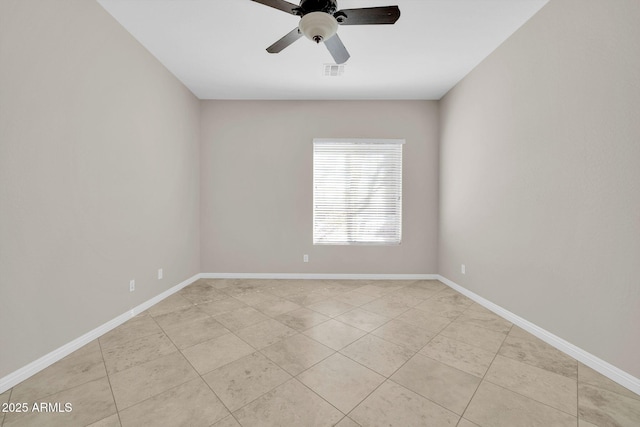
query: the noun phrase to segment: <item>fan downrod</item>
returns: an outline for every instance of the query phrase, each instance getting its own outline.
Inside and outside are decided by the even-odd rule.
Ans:
[[[303,15],[312,12],[324,12],[332,15],[336,12],[338,8],[336,0],[301,0],[299,5]]]
[[[364,7],[338,10],[337,0],[299,0],[297,5],[286,0],[251,0],[255,2],[300,17],[299,25],[267,48],[268,53],[279,53],[303,36],[313,41],[317,44],[323,43],[327,48],[337,64],[342,64],[348,60],[350,56],[348,52],[337,33],[338,27],[344,25],[386,25],[395,24],[400,16],[400,10],[397,6]]]

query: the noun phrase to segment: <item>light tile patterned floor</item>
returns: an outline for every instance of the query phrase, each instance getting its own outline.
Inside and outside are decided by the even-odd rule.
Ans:
[[[71,402],[74,410],[68,413],[0,413],[1,426],[211,426],[215,427],[310,426],[452,426],[465,427],[568,426],[579,427],[640,426],[640,397],[436,281],[204,280],[200,280],[1,395],[0,403]]]

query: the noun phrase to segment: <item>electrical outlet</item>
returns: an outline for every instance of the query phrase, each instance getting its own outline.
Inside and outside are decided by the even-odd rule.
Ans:
[[[463,264],[461,264],[461,272],[463,275],[466,274],[466,266]]]
[[[159,269],[158,270],[158,274],[157,276],[159,280],[162,279],[163,279],[163,269],[161,268]]]
[[[308,254],[304,254],[303,257],[303,262],[307,263],[309,262],[309,258]]]
[[[135,290],[135,280],[130,280],[130,283],[129,288],[130,292],[134,292]]]

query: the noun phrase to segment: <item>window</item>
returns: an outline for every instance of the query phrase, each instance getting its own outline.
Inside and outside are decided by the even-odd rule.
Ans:
[[[313,241],[314,245],[401,244],[402,207],[402,147],[405,140],[333,139],[314,139],[313,144]]]

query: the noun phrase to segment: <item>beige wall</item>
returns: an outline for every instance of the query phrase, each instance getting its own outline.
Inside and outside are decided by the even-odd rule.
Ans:
[[[0,277],[0,378],[74,339],[199,272],[199,173],[198,169],[199,101],[94,1],[78,0],[53,1],[1,0],[0,9]],[[137,292],[128,293],[129,279],[136,279]],[[163,267],[165,279],[156,280],[157,269]]]
[[[439,271],[442,275],[635,376],[640,377],[640,164],[640,25],[640,2],[633,0],[553,0],[444,97],[441,107]],[[460,265],[465,263],[467,275],[460,275]]]
[[[201,174],[201,264],[203,272],[237,273],[436,273],[438,160],[437,142],[438,132],[438,105],[431,101],[346,101],[204,101],[202,105]],[[313,137],[386,138],[404,138],[403,193],[403,243],[399,246],[312,246],[312,141]],[[310,263],[303,263],[303,254],[309,254]]]
[[[639,30],[633,18],[640,14],[640,4],[634,0],[554,0],[457,86],[439,103],[424,101],[375,102],[198,101],[95,2],[82,0],[55,1],[1,0],[0,5],[0,326],[0,362],[0,378],[199,272],[286,273],[439,273],[639,378],[640,248],[640,141]],[[315,247],[311,244],[312,144],[313,137],[405,138],[403,245],[395,247]],[[128,280],[136,278],[137,292],[128,293]],[[157,281],[156,269],[164,268],[165,279]],[[462,262],[467,265],[467,275],[459,274]],[[311,262],[301,263],[306,252]]]

